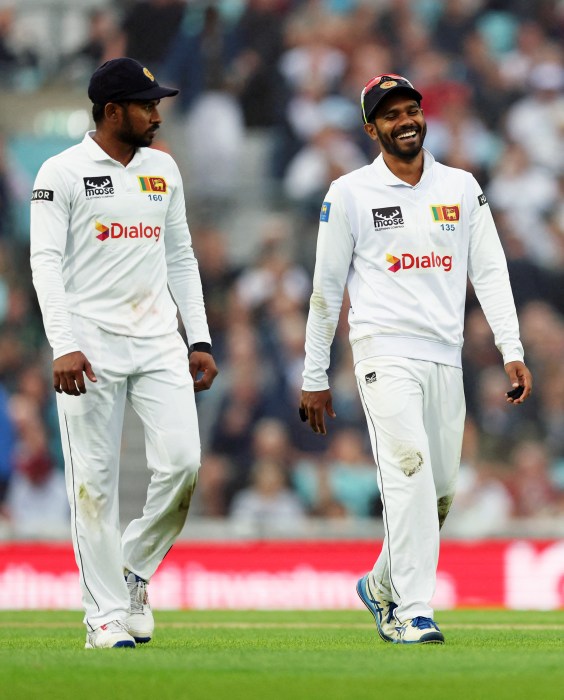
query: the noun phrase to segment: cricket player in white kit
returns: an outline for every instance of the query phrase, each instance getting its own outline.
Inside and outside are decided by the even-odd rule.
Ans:
[[[153,619],[146,586],[185,523],[200,464],[200,441],[194,393],[209,389],[217,372],[212,353],[197,262],[194,256],[186,217],[182,179],[175,163],[168,154],[149,148],[161,122],[158,107],[160,99],[179,92],[159,85],[149,70],[130,58],[118,58],[104,64],[93,73],[88,90],[96,128],[81,143],[44,162],[37,176],[32,196],[31,237],[31,267],[47,335],[54,352],[53,369],[72,518],[72,538],[79,572],[87,631],[86,648],[134,647],[137,642],[148,642],[153,634]],[[152,475],[142,516],[130,523],[121,537],[118,507],[118,477],[122,427],[126,399],[138,414],[144,427],[147,462]],[[188,351],[178,331],[177,308],[181,314],[190,346]]]
[[[367,421],[382,497],[385,541],[372,571],[358,581],[357,592],[375,619],[382,640],[403,644],[445,642],[442,633],[435,622],[430,602],[434,593],[439,550],[439,532],[453,499],[460,459],[465,412],[461,364],[466,287],[469,276],[494,335],[512,388],[507,402],[521,404],[531,394],[532,378],[524,363],[517,318],[504,255],[487,201],[471,173],[441,165],[423,148],[426,126],[421,106],[422,95],[402,76],[388,74],[374,77],[364,88],[361,99],[365,133],[380,145],[381,153],[373,163],[333,181],[321,210],[313,288],[307,325],[305,366],[300,414],[316,433],[326,434],[324,413],[335,418],[327,375],[330,351],[346,285],[350,299],[349,324],[356,379]]]

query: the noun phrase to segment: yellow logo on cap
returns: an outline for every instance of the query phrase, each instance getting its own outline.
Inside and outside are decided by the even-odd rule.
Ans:
[[[393,87],[397,85],[397,82],[392,80],[382,83],[379,87],[382,89],[388,89]]]
[[[152,73],[145,67],[143,69],[143,73],[152,81],[156,80],[155,79]]]

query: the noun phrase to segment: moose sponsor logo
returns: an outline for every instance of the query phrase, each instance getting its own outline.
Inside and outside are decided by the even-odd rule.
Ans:
[[[158,242],[161,232],[161,226],[155,226],[147,225],[142,222],[127,225],[117,222],[111,222],[108,226],[97,221],[95,224],[96,238],[103,242],[109,239],[135,239],[139,241],[147,239],[153,239]]]
[[[453,255],[442,255],[432,252],[430,254],[418,255],[407,253],[401,253],[400,257],[386,253],[386,262],[391,264],[387,269],[394,273],[404,270],[419,270],[440,269],[446,272],[451,272],[453,263]]]
[[[85,190],[85,194],[87,198],[92,198],[109,197],[114,196],[114,189],[111,177],[109,176],[102,176],[98,177],[87,177],[83,178]]]
[[[373,209],[372,210],[374,226],[377,231],[384,229],[393,229],[403,227],[404,223],[403,215],[400,206],[395,207],[388,207]]]

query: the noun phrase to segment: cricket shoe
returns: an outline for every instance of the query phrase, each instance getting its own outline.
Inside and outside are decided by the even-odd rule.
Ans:
[[[396,622],[393,615],[394,611],[397,606],[393,601],[386,600],[381,594],[372,588],[369,583],[369,573],[358,581],[356,588],[358,594],[360,598],[375,619],[378,633],[382,640],[389,642],[395,642],[397,639]]]
[[[439,644],[444,644],[444,637],[436,623],[431,618],[419,616],[408,620],[396,626],[397,635],[393,642],[399,644],[424,644],[428,643]]]
[[[96,629],[87,633],[85,647],[86,649],[103,648],[133,648],[136,646],[134,638],[130,635],[123,622],[115,620],[102,625]]]
[[[152,637],[154,629],[154,620],[147,593],[148,582],[138,576],[132,572],[126,570],[125,577],[130,597],[130,607],[129,614],[125,622],[126,627],[137,643],[146,643],[150,641]]]

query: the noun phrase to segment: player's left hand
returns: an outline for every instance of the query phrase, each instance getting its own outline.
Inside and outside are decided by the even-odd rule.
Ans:
[[[190,354],[189,361],[189,370],[194,382],[194,389],[195,393],[207,390],[211,387],[218,372],[213,356],[206,352],[195,351]],[[197,377],[201,372],[201,377]]]
[[[515,389],[522,387],[523,391],[518,397],[514,398],[507,396],[507,403],[521,404],[531,395],[533,385],[531,373],[524,363],[520,361],[514,361],[506,364],[504,368],[511,382],[512,388]]]

